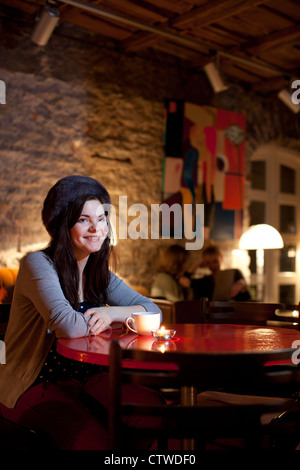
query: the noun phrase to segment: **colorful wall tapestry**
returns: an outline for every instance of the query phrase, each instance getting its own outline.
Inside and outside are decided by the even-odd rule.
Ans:
[[[180,203],[184,209],[184,204],[204,204],[204,214],[205,238],[216,239],[236,239],[241,236],[244,201],[245,161],[245,143],[246,119],[244,115],[205,106],[179,101],[167,100],[165,107],[166,128],[165,133],[165,154],[163,172],[163,202],[170,206],[175,203]]]

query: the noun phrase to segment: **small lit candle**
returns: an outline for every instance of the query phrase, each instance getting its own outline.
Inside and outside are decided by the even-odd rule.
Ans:
[[[155,331],[152,331],[153,336],[157,339],[160,340],[167,340],[171,339],[174,335],[175,334],[175,330],[166,329],[163,325],[161,328]]]
[[[157,336],[160,337],[164,337],[170,335],[170,330],[164,328],[166,327],[162,326],[159,330],[156,331]]]

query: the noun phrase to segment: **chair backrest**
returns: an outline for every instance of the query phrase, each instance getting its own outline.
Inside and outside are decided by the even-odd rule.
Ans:
[[[193,300],[179,301],[175,302],[174,307],[174,322],[179,324],[184,323],[205,323],[206,315],[207,301],[205,297],[200,299]]]
[[[265,386],[271,387],[277,380],[283,383],[299,382],[299,378],[294,376],[295,372],[299,374],[298,368],[284,370],[283,365],[280,374],[276,362],[291,359],[291,352],[285,351],[262,352],[241,354],[193,353],[183,353],[175,351],[163,353],[156,351],[123,350],[117,341],[112,341],[110,348],[109,376],[110,380],[109,432],[111,449],[118,450],[122,449],[122,416],[158,416],[167,421],[159,421],[149,427],[141,425],[134,429],[130,428],[129,432],[136,432],[139,437],[144,436],[156,438],[177,438],[181,439],[201,436],[205,441],[205,436],[224,437],[224,435],[241,436],[243,425],[245,432],[256,432],[250,427],[255,420],[255,426],[259,426],[259,419],[262,413],[278,410],[280,405],[275,401],[267,405],[247,406],[237,405],[222,407],[212,407],[200,405],[196,406],[182,400],[173,407],[166,404],[156,405],[136,403],[133,398],[130,403],[125,403],[122,398],[122,384],[127,383],[142,384],[153,389],[179,387],[185,392],[195,388],[204,390],[214,388],[236,388],[248,391],[255,386],[259,386],[260,390]],[[226,418],[221,426],[222,418]]]
[[[11,304],[7,303],[3,304],[0,303],[0,340],[3,340],[4,338],[5,332],[7,327],[9,316]]]
[[[162,313],[163,321],[165,323],[175,323],[175,302],[170,301],[162,299],[154,298],[149,298],[161,309]]]
[[[296,329],[300,331],[300,303],[296,304],[282,304],[279,308],[275,310],[275,317],[268,321],[268,325],[272,326],[276,326]]]
[[[219,301],[214,301],[208,303],[207,318],[208,323],[225,323],[238,324],[261,325],[266,325],[268,320],[275,319],[275,310],[282,308],[282,304],[276,303],[252,302]]]
[[[150,299],[161,309],[163,317],[163,322],[168,324],[169,323],[204,323],[206,318],[207,306],[207,300],[204,298],[193,300],[187,300],[172,302],[167,300],[152,298]]]

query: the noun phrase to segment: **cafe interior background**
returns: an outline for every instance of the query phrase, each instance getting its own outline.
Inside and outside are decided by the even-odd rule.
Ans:
[[[244,274],[255,298],[256,286],[255,250],[239,250],[239,236],[251,225],[266,223],[274,227],[282,234],[284,248],[265,250],[264,301],[296,303],[300,300],[300,123],[299,106],[291,103],[291,93],[300,98],[293,86],[300,77],[300,3],[295,0],[246,1],[164,0],[51,1],[37,0],[0,0],[0,79],[5,85],[5,96],[0,105],[1,124],[0,129],[0,235],[0,271],[2,278],[1,300],[5,287],[12,284],[21,257],[28,251],[44,247],[49,240],[40,218],[42,202],[48,190],[59,178],[71,174],[84,174],[98,179],[108,188],[117,211],[120,196],[127,196],[128,207],[138,203],[150,210],[151,205],[174,201],[191,202],[192,193],[182,181],[183,167],[187,155],[197,156],[192,173],[196,202],[213,203],[215,214],[214,225],[205,228],[205,244],[212,241],[220,245],[224,255],[224,267],[239,267]],[[120,261],[117,273],[131,285],[149,288],[155,274],[157,257],[161,249],[175,242],[184,245],[187,240],[153,239],[144,233],[142,238],[118,239],[116,247]],[[190,250],[191,262],[201,255],[201,250]]]

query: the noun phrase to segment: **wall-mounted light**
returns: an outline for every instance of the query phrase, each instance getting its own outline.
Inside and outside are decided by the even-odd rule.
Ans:
[[[292,100],[292,96],[290,92],[286,89],[282,89],[278,94],[278,96],[294,113],[298,113],[300,110],[300,104],[294,104]]]
[[[60,17],[60,13],[57,7],[53,5],[48,4],[44,9],[42,14],[40,18],[35,27],[31,37],[31,40],[38,45],[42,46],[46,45],[52,34],[58,22]]]
[[[224,91],[228,89],[228,86],[224,83],[222,78],[214,62],[210,62],[204,66],[204,70],[209,80],[211,85],[213,88],[215,93],[218,93]]]

